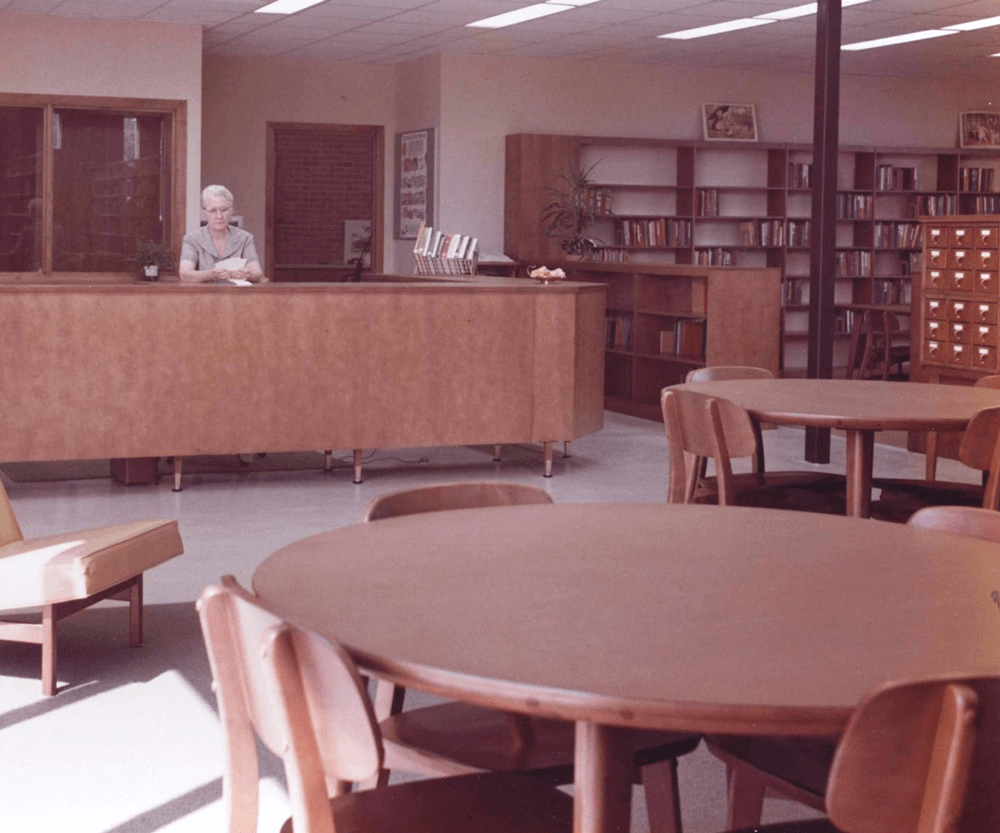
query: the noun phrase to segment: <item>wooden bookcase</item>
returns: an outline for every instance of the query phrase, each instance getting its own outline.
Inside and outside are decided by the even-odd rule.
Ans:
[[[785,375],[805,374],[810,265],[811,145],[729,143],[513,133],[507,137],[505,253],[523,262],[548,264],[563,257],[557,241],[544,237],[538,223],[554,173],[573,165],[595,165],[592,176],[611,195],[611,211],[595,223],[591,235],[604,242],[596,257],[635,264],[712,265],[779,269],[782,275],[781,368]],[[838,159],[838,262],[834,300],[839,305],[834,364],[846,367],[851,317],[865,306],[890,307],[905,321],[910,312],[911,277],[920,270],[919,215],[978,214],[1000,211],[1000,195],[992,192],[994,179],[1000,185],[1000,153],[982,150],[881,148],[843,148]]]
[[[752,365],[779,370],[780,271],[772,268],[750,269],[679,265],[655,265],[579,262],[559,262],[570,279],[607,285],[605,359],[605,407],[612,411],[661,420],[659,398],[662,387],[681,382],[692,368],[708,365]]]

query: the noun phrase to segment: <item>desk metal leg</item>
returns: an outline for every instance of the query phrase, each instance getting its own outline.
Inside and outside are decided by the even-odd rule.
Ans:
[[[627,833],[630,828],[633,761],[626,742],[627,730],[578,721],[575,732],[574,833]]]
[[[553,452],[554,442],[543,442],[544,466],[544,472],[543,476],[547,478],[552,477]]]
[[[847,516],[867,518],[870,513],[871,487],[873,464],[874,431],[866,430],[846,430]]]
[[[354,474],[354,478],[353,483],[358,484],[362,483],[362,472],[363,450],[357,448],[353,450]]]
[[[180,456],[174,456],[173,461],[173,479],[174,483],[173,488],[174,493],[182,491],[181,481],[182,475],[182,462],[183,458]]]

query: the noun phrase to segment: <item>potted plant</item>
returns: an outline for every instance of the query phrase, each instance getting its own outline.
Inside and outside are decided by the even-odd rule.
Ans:
[[[129,260],[129,265],[133,268],[140,270],[141,276],[146,280],[154,281],[158,279],[160,269],[169,269],[172,264],[172,254],[170,248],[166,244],[149,241],[142,241],[137,244],[136,250]]]
[[[542,210],[541,223],[545,236],[561,238],[561,247],[569,256],[580,257],[586,256],[598,246],[599,241],[585,234],[586,230],[599,216],[610,213],[606,206],[611,197],[609,192],[594,185],[590,177],[597,162],[585,169],[572,166],[554,176],[559,180],[559,185],[547,189],[555,199]]]

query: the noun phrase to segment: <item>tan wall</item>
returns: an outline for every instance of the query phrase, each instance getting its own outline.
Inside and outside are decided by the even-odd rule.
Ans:
[[[814,80],[810,61],[802,73],[769,73],[697,68],[683,69],[639,65],[627,66],[597,61],[569,61],[523,58],[516,61],[473,55],[452,55],[441,58],[441,118],[440,157],[447,161],[439,169],[439,226],[478,234],[484,248],[502,250],[504,136],[510,133],[529,132],[690,139],[701,138],[700,104],[709,100],[756,103],[761,142],[812,142]],[[997,109],[990,104],[996,83],[971,83],[967,77],[944,80],[870,77],[844,74],[841,86],[841,143],[909,147],[957,147],[957,114],[964,109]]]
[[[255,235],[261,259],[265,260],[266,122],[384,125],[386,136],[385,157],[390,158],[394,122],[394,69],[390,67],[276,59],[240,59],[216,57],[204,59],[204,95],[203,184],[222,183],[235,192],[235,211],[245,217],[245,227]],[[391,240],[392,216],[387,198],[385,227]]]
[[[200,215],[198,197],[200,176],[202,127],[201,30],[200,26],[134,21],[104,21],[57,17],[42,17],[0,10],[0,92],[19,93],[181,99],[188,102],[187,210],[188,224],[197,224]]]

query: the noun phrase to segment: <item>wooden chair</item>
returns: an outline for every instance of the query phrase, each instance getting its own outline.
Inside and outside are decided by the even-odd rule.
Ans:
[[[670,457],[668,503],[716,502],[722,505],[743,505],[791,508],[827,512],[843,512],[842,500],[833,493],[844,481],[838,477],[826,479],[825,489],[814,489],[818,484],[813,473],[782,472],[778,474],[763,472],[733,475],[731,459],[755,456],[759,445],[758,434],[746,410],[732,401],[685,390],[666,388],[661,395],[661,404]],[[713,459],[716,477],[699,483],[702,459]]]
[[[153,520],[58,534],[25,541],[6,492],[0,484],[0,611],[17,611],[41,607],[41,623],[0,620],[0,640],[41,644],[41,687],[46,695],[55,695],[57,683],[57,626],[59,621],[104,599],[115,599],[129,602],[129,645],[139,647],[143,642],[142,595],[143,572],[182,553],[183,548],[176,521]]]
[[[925,470],[925,480],[930,481],[936,480],[938,449],[938,432],[926,432],[925,437],[925,455],[926,459]],[[1000,375],[989,375],[980,377],[974,382],[973,386],[1000,390]]]
[[[970,788],[978,765],[996,751],[996,720],[992,716],[977,723],[985,709],[995,708],[999,684],[995,678],[959,678],[888,685],[865,698],[854,712],[837,747],[828,776],[825,805],[826,819],[751,827],[754,833],[954,833],[962,821],[965,831],[995,829],[995,824],[982,827],[963,818],[977,811],[967,800],[967,793],[980,793],[981,785]],[[989,766],[991,774],[996,774],[996,766]]]
[[[532,778],[514,773],[484,774],[455,778],[416,781],[377,790],[350,793],[350,784],[370,778],[382,765],[383,752],[380,733],[363,682],[344,648],[286,623],[260,605],[228,575],[221,584],[207,588],[198,599],[198,611],[211,666],[226,742],[226,762],[223,789],[230,833],[251,833],[257,829],[259,775],[255,736],[283,760],[293,815],[281,830],[287,833],[361,833],[369,831],[412,833],[569,833],[572,826],[572,800],[558,790]]]
[[[978,411],[970,421],[963,435],[957,458],[971,468],[985,473],[985,486],[967,483],[932,480],[918,480],[894,478],[873,478],[873,486],[882,489],[880,500],[872,502],[872,516],[885,520],[904,521],[922,506],[933,505],[978,505],[991,510],[1000,510],[1000,406]]]
[[[902,366],[909,361],[909,345],[893,342],[902,332],[898,317],[890,311],[869,309],[856,316],[851,335],[848,363],[848,379],[890,379],[892,365],[897,366],[897,378],[907,378]]]
[[[570,783],[573,778],[574,727],[570,723],[516,714],[460,702],[448,702],[404,711],[405,688],[380,679],[376,684],[375,705],[385,748],[385,761],[375,783],[384,786],[392,769],[442,776],[488,771],[530,770],[552,784]],[[636,731],[630,737],[636,769],[635,779],[643,784],[651,830],[680,833],[681,826],[676,758],[694,750],[700,742],[700,734]],[[551,497],[541,488],[511,483],[480,481],[437,485],[389,493],[373,500],[362,520],[374,521],[413,513],[503,505],[552,503]]]
[[[827,785],[836,747],[836,740],[768,737],[706,736],[706,744],[709,750],[727,765],[729,784],[728,827],[751,827],[760,823],[764,797],[770,795],[796,801],[822,811],[827,805]],[[938,506],[923,509],[914,514],[907,523],[918,528],[939,530],[1000,543],[1000,512],[974,507]],[[991,752],[990,775],[980,774],[980,782],[987,781],[986,790],[994,791],[996,778],[1000,778],[1000,759]],[[1000,712],[992,717],[995,734],[991,735],[993,747],[1000,741]],[[1000,697],[1000,681],[994,681],[992,690]],[[999,830],[1000,819],[994,825]]]

